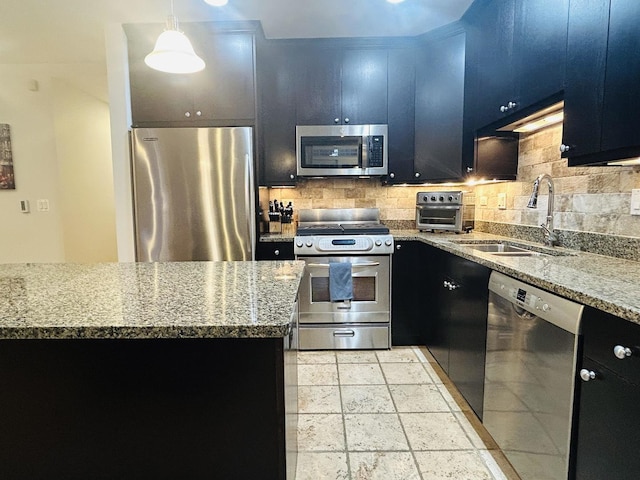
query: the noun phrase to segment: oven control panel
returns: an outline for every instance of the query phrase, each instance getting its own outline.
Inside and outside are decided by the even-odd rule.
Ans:
[[[356,235],[352,236],[346,235],[317,235],[315,236],[296,236],[294,240],[294,251],[296,255],[308,255],[333,253],[338,254],[346,253],[359,254],[393,254],[393,237],[390,235]]]
[[[434,192],[421,192],[417,193],[416,202],[417,205],[463,205],[463,196],[464,192],[460,191],[436,191]]]

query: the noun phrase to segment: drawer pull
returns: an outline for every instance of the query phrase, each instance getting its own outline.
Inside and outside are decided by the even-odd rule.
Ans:
[[[596,378],[596,372],[585,369],[581,369],[579,373],[582,380],[586,382],[587,382]]]
[[[335,330],[337,331],[333,331],[333,336],[336,337],[352,337],[356,336],[354,330]]]
[[[629,357],[632,355],[632,351],[630,348],[619,345],[616,345],[613,350],[614,355],[619,359],[626,359],[624,358]]]

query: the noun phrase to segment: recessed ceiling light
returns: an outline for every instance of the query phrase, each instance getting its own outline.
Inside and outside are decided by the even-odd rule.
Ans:
[[[206,3],[211,5],[214,6],[223,6],[227,4],[228,2],[228,0],[205,0]]]
[[[401,3],[405,0],[387,0],[388,3],[397,4],[397,3]]]

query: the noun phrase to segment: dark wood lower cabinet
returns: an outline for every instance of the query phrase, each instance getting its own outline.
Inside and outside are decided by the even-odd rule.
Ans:
[[[578,371],[585,370],[594,374],[594,378],[588,381],[577,378],[578,414],[575,456],[575,478],[579,480],[598,480],[612,478],[619,480],[632,480],[640,477],[640,457],[637,452],[640,448],[640,351],[640,326],[633,323],[593,309],[586,309],[583,319],[584,356],[579,362]],[[616,345],[630,348],[631,355],[620,360],[613,354]]]
[[[295,469],[295,428],[297,397],[295,352],[287,349],[283,339],[230,339],[61,340],[0,340],[0,477],[7,480],[36,479],[233,479],[286,479],[286,469]]]
[[[474,262],[446,252],[418,241],[397,241],[392,260],[393,269],[392,282],[392,345],[425,345],[465,398],[478,416],[482,418],[485,352],[488,302],[488,281],[491,270]]]
[[[391,325],[393,346],[412,345],[424,345],[437,311],[435,304],[436,295],[434,289],[432,278],[427,272],[426,265],[430,265],[429,269],[433,268],[439,250],[418,241],[397,241],[395,245],[396,250],[392,256],[392,316]]]
[[[431,274],[438,278],[438,300],[436,304],[440,311],[433,317],[435,321],[427,338],[427,347],[478,416],[482,418],[484,384],[488,297],[488,282],[491,271],[487,267],[454,255],[443,252],[439,270],[431,270]]]
[[[295,259],[293,241],[263,242],[258,241],[256,248],[256,260],[291,260]]]

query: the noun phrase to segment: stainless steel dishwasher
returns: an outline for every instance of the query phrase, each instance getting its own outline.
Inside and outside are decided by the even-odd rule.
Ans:
[[[576,363],[583,306],[494,271],[490,277],[483,423],[523,480],[566,480],[570,476],[572,425]]]

